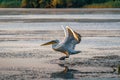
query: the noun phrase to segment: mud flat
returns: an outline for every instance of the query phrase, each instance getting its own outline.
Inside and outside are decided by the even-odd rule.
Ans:
[[[44,9],[9,9],[0,9],[0,80],[51,80],[55,79],[60,80],[71,80],[69,79],[76,80],[78,79],[83,80],[119,80],[120,76],[117,68],[120,64],[120,19],[119,14],[120,10],[118,9],[101,9],[99,10],[93,9],[87,10],[89,9],[69,9],[65,10],[59,9],[60,10],[52,9],[48,10],[48,9],[44,10]],[[65,26],[69,26],[74,29],[82,35],[82,39],[81,43],[76,46],[76,50],[80,50],[82,52],[81,53],[74,55],[70,56],[70,58],[65,60],[66,61],[60,61],[59,58],[65,55],[58,52],[53,51],[50,46],[41,47],[40,44],[53,39],[57,39],[61,40],[64,39],[64,32],[61,27],[61,25]],[[74,20],[77,16],[79,18],[78,19],[82,20],[86,19],[88,21],[76,21]],[[65,19],[69,20],[73,20],[74,21],[64,21],[60,19],[60,17],[65,20]],[[43,19],[48,20],[48,21],[39,21]],[[63,15],[67,15],[64,19]],[[68,17],[72,15],[71,19]],[[60,21],[55,21],[56,19]],[[94,21],[97,19],[99,21]],[[95,17],[92,16],[95,15]],[[92,21],[90,20],[93,19]],[[106,21],[103,20],[105,19]]]

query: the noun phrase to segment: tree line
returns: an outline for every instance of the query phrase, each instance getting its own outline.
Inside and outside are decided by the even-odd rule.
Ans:
[[[84,6],[85,5],[95,3],[103,3],[108,1],[112,1],[110,0],[22,0],[21,8],[22,7],[27,8],[25,7],[30,8],[79,8]]]
[[[107,2],[114,1],[115,2],[116,1],[120,1],[120,0],[0,0],[0,7],[15,7],[30,8],[80,8],[86,5],[95,4],[99,4]]]

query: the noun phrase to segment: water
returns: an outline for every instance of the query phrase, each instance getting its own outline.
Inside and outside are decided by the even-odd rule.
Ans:
[[[115,68],[120,64],[120,30],[120,17],[119,10],[116,11],[118,12],[111,11],[112,9],[105,11],[105,14],[101,13],[100,12],[95,10],[94,13],[87,12],[87,10],[80,12],[81,11],[77,10],[73,12],[72,11],[68,13],[63,10],[63,12],[55,13],[51,11],[50,15],[49,13],[44,14],[38,10],[36,10],[32,13],[25,12],[20,9],[18,10],[14,10],[17,12],[11,12],[10,13],[11,9],[8,10],[6,9],[9,13],[2,14],[5,11],[1,9],[0,11],[2,11],[0,16],[0,79],[7,80],[23,79],[27,80],[50,79],[72,79],[91,80],[118,80],[120,77],[117,73],[117,71],[114,72],[112,66]],[[69,26],[78,32],[82,35],[82,39],[81,43],[76,46],[76,50],[81,50],[81,53],[74,55],[70,56],[70,58],[64,61],[60,61],[58,60],[61,56],[65,55],[58,52],[53,51],[50,46],[40,47],[41,44],[50,40],[57,39],[61,40],[64,39],[64,32],[61,27],[62,24],[65,28],[65,26]],[[36,14],[36,12],[40,12],[40,14]],[[94,57],[99,57],[97,58],[92,58]],[[69,20],[73,20],[74,21],[69,21]],[[31,10],[26,10],[29,11]],[[42,20],[44,19],[45,21]]]
[[[120,22],[101,22],[103,23],[99,22],[41,22],[37,23],[39,22],[33,23],[32,22],[30,23],[14,22],[10,22],[12,23],[1,23],[0,26],[0,30],[62,30],[61,25],[65,26],[63,27],[67,26],[71,26],[69,27],[79,30],[120,30],[120,25],[119,27],[120,23]]]
[[[39,14],[34,15],[30,15],[29,14],[25,15],[1,15],[0,18],[3,19],[120,19],[120,14],[60,14],[62,15],[58,14],[41,14],[37,15]]]

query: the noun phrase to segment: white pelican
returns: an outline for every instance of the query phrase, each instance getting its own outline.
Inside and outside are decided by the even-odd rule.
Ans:
[[[72,30],[70,27],[66,26],[66,30],[64,27],[65,36],[64,40],[61,42],[58,41],[60,40],[53,40],[49,42],[43,44],[40,46],[48,45],[52,44],[52,48],[53,50],[61,52],[65,54],[66,56],[61,57],[60,60],[65,60],[65,58],[69,58],[69,56],[75,54],[80,53],[80,51],[75,51],[74,49],[76,44],[80,43],[81,39],[81,35],[78,33]]]

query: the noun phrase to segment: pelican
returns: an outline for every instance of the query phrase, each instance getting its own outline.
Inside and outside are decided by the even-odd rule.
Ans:
[[[60,42],[59,40],[53,40],[43,44],[41,46],[49,45],[52,44],[52,48],[53,50],[61,52],[65,54],[67,56],[64,56],[58,59],[63,60],[65,60],[65,58],[69,58],[70,55],[76,54],[80,53],[80,51],[76,51],[75,48],[76,44],[79,44],[81,40],[81,35],[70,28],[71,27],[66,26],[66,28],[63,27],[65,35],[64,40]]]

